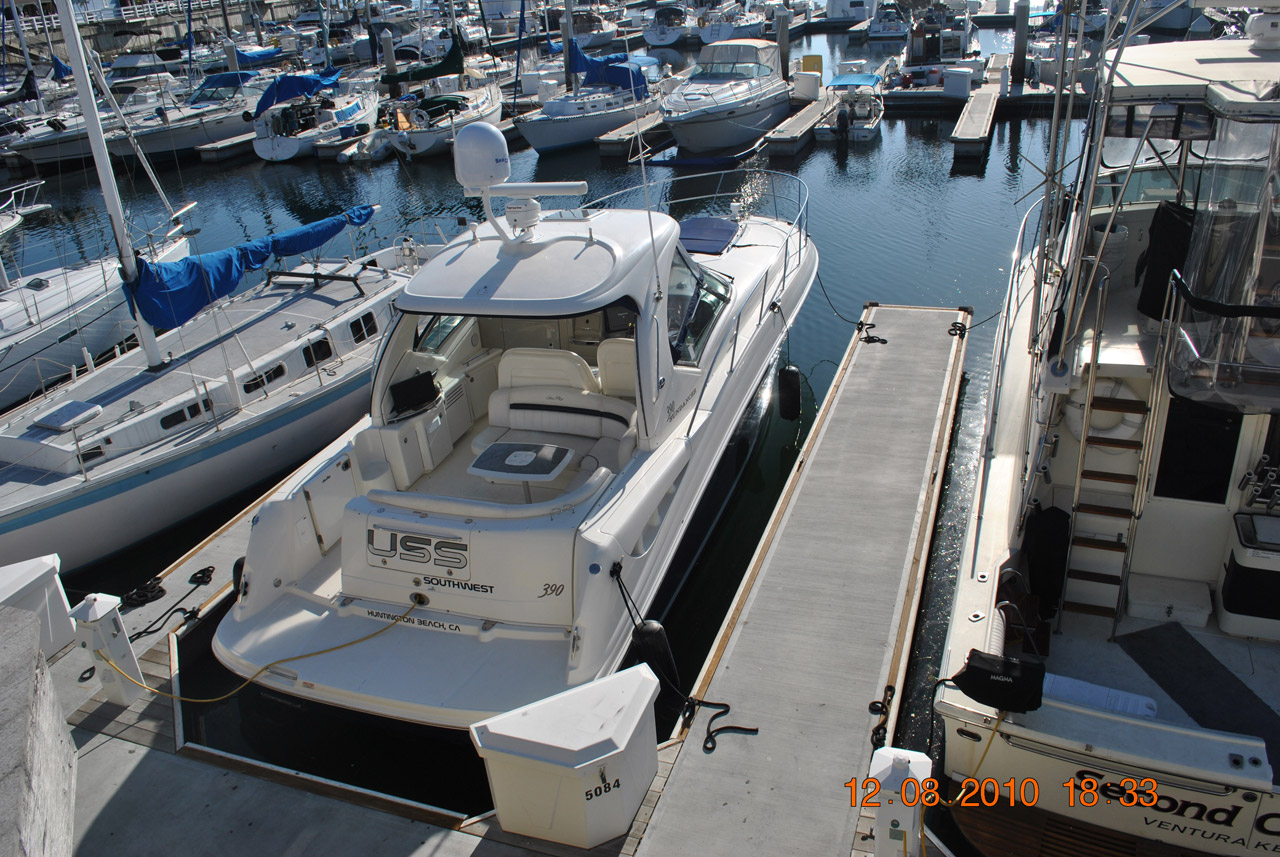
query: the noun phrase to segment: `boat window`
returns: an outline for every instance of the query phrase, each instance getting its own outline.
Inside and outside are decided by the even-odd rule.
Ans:
[[[34,291],[41,291],[49,286],[49,282],[47,279],[36,277],[26,283],[25,288]]]
[[[264,387],[269,383],[279,379],[285,375],[285,367],[282,362],[266,372],[257,375],[245,382],[243,386],[245,393],[251,393]]]
[[[304,361],[307,368],[310,368],[332,357],[333,351],[330,341],[326,338],[322,338],[304,347],[303,352]]]
[[[372,312],[368,312],[350,323],[349,327],[355,343],[359,343],[376,334],[378,329],[376,319]]]
[[[667,288],[668,304],[668,335],[672,350],[672,361],[695,365],[702,355],[703,349],[717,317],[728,299],[728,286],[716,277],[689,260],[678,250],[673,259]]]
[[[159,423],[162,430],[167,430],[177,426],[187,421],[187,413],[183,408],[160,417]]]
[[[750,62],[712,62],[697,65],[690,77],[690,81],[703,82],[715,82],[745,80],[769,76],[772,72],[771,68],[762,64]]]
[[[458,315],[445,316],[426,315],[419,317],[414,349],[419,352],[436,353],[449,336],[465,318]]]

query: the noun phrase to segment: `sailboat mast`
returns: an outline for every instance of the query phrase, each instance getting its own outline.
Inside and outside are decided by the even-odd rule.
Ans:
[[[569,45],[575,39],[573,16],[574,11],[573,0],[564,0],[564,13],[561,24],[562,40],[562,56],[564,60],[566,90],[572,93],[575,89],[575,76],[571,69]]]
[[[136,281],[139,273],[132,245],[124,219],[123,208],[114,179],[81,41],[69,0],[54,0],[63,33],[64,42],[75,81],[95,166],[110,220],[120,253],[122,276],[126,283]],[[149,365],[158,366],[163,363],[153,328],[142,319],[138,318],[138,337],[146,353]]]
[[[15,4],[14,0],[9,0],[14,25],[19,41],[28,75],[32,74],[32,66],[27,43],[23,31],[22,22]],[[36,100],[39,113],[43,114],[45,110],[43,98],[38,83],[36,89]]]

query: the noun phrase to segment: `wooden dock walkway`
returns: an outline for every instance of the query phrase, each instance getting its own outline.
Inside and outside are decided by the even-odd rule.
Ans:
[[[812,141],[814,128],[831,106],[824,97],[820,97],[815,101],[807,104],[765,135],[764,150],[769,157],[792,156],[799,152]]]
[[[654,111],[634,121],[630,121],[624,125],[596,138],[602,156],[633,158],[640,154],[638,140],[643,139],[645,146],[654,147],[671,136],[659,111]]]
[[[760,728],[757,735],[725,733],[710,754],[701,747],[710,712],[701,709],[674,765],[637,850],[637,855],[847,854],[870,851],[844,782],[867,774],[878,718],[868,713],[868,703],[884,698],[886,685],[901,688],[962,374],[965,341],[947,333],[953,322],[969,323],[969,311],[868,305],[863,318],[879,341],[858,338],[847,354],[694,692],[699,698],[732,704],[732,712],[721,721]],[[890,744],[897,712],[896,695],[885,724]]]
[[[954,145],[954,155],[959,158],[981,157],[990,141],[993,123],[999,99],[999,85],[986,84],[971,95],[950,138]]]

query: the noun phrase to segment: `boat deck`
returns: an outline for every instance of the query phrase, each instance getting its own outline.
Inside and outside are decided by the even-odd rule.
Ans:
[[[871,850],[858,834],[861,821],[842,784],[868,772],[877,717],[868,713],[868,704],[885,696],[886,685],[901,687],[937,500],[938,478],[945,464],[964,353],[964,340],[946,333],[953,322],[969,322],[967,310],[870,306],[863,316],[881,342],[858,339],[852,345],[752,565],[694,695],[734,706],[723,722],[759,727],[759,735],[724,734],[711,754],[699,748],[712,712],[701,708],[670,776],[637,853],[641,857],[674,854],[844,854]],[[895,697],[886,725],[890,743],[897,709]]]
[[[761,727],[759,736],[724,734],[714,754],[699,751],[708,713],[704,709],[693,725],[693,746],[674,741],[661,748],[659,772],[627,836],[603,844],[591,854],[760,853],[863,853],[869,844],[857,835],[863,824],[840,784],[867,771],[875,721],[866,708],[890,684],[901,686],[961,378],[965,341],[947,334],[952,322],[969,322],[969,311],[870,306],[863,316],[883,342],[858,339],[848,350],[696,689],[702,698],[732,703],[730,722]],[[201,845],[211,853],[243,852],[336,855],[369,849],[407,855],[583,855],[587,851],[504,833],[491,814],[468,819],[360,789],[207,750],[178,728],[176,755],[113,733],[97,720],[83,719],[73,731],[78,750],[75,850],[82,857],[117,853],[119,841],[146,842],[154,854],[190,847],[190,825],[154,823],[155,818],[200,818]],[[231,567],[260,500],[165,573],[170,597],[123,615],[131,633],[176,605],[205,605],[210,591],[229,592]],[[55,683],[68,716],[90,700],[97,683],[83,678],[89,653],[73,647],[53,667]],[[187,593],[186,576],[204,565],[215,565],[212,584]],[[896,706],[888,721],[890,742]]]

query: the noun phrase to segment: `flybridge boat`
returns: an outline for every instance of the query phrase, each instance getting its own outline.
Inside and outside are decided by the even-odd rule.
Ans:
[[[253,141],[254,150],[263,160],[279,162],[314,154],[316,144],[333,139],[355,136],[355,128],[360,125],[372,126],[377,116],[378,100],[374,93],[358,91],[344,94],[319,95],[322,89],[334,90],[337,86],[340,71],[328,69],[317,75],[281,75],[275,78],[263,93],[251,115],[255,137]]]
[[[575,43],[569,46],[570,69],[584,76],[581,85],[574,91],[547,100],[540,110],[516,118],[515,127],[539,153],[585,144],[655,110],[661,96],[657,89],[649,90],[649,84],[658,82],[658,60],[648,57],[629,57],[625,52],[596,58],[585,56]]]
[[[581,194],[586,183],[509,184],[505,142],[497,128],[477,124],[460,131],[454,166],[467,194],[481,196],[489,219],[447,246],[418,272],[396,304],[399,314],[376,368],[370,415],[294,475],[262,508],[249,539],[236,601],[218,627],[212,648],[224,666],[267,687],[305,699],[454,729],[609,674],[618,669],[633,633],[624,588],[642,615],[650,609],[693,512],[705,494],[722,449],[743,417],[816,273],[817,251],[805,232],[806,189],[795,177],[752,171],[720,176],[725,195],[707,195],[708,175],[677,180],[646,195],[700,216],[679,223],[664,213],[620,207],[644,202],[644,189],[634,189],[585,207],[542,214],[536,195]],[[390,624],[401,626],[352,646],[329,650]],[[493,197],[507,197],[505,225],[491,214]]]
[[[692,153],[740,148],[758,139],[784,119],[789,112],[791,86],[783,79],[777,46],[766,41],[747,39],[713,43],[702,48],[695,68],[687,80],[662,100],[660,107],[663,117],[680,147]]]
[[[983,453],[940,676],[952,678],[935,703],[945,725],[945,771],[982,809],[952,808],[959,823],[982,849],[1009,853],[1000,831],[1069,829],[1081,841],[1113,842],[1112,853],[1136,853],[1122,835],[1174,845],[1179,853],[1241,855],[1280,851],[1280,409],[1280,290],[1280,43],[1274,36],[1280,16],[1272,12],[1249,18],[1253,40],[1190,41],[1155,45],[1112,44],[1101,54],[1076,184],[1050,187],[1037,231],[1023,225],[996,343]],[[1070,149],[1045,168],[1054,177]]]
[[[906,39],[912,27],[912,19],[911,12],[900,5],[894,0],[878,0],[875,10],[867,29],[867,39]]]

